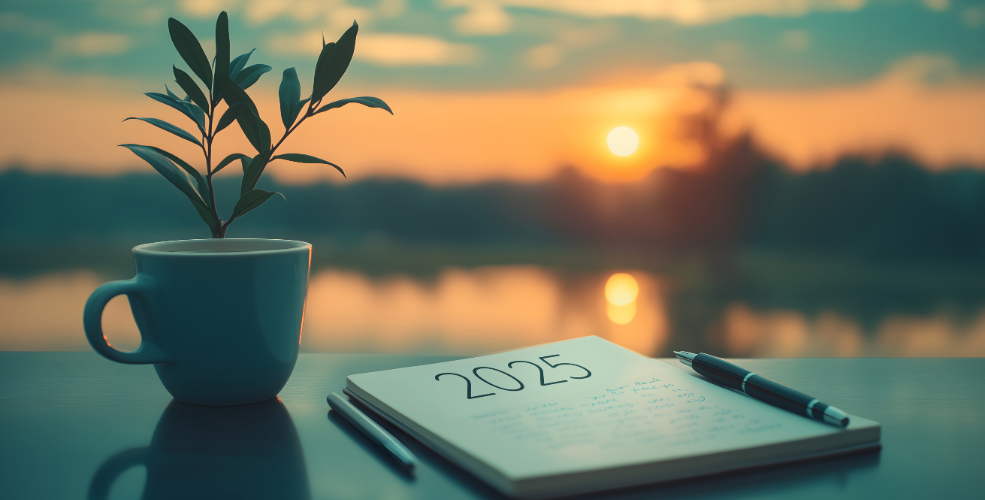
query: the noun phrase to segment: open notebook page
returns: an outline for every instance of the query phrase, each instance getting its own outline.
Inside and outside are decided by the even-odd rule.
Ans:
[[[597,337],[587,337],[469,359],[349,376],[349,387],[360,396],[402,420],[404,424],[439,437],[512,480],[564,474],[733,451],[829,435],[843,446],[853,444],[834,435],[879,425],[853,415],[850,429],[841,429],[801,417],[712,384],[676,368],[639,355]],[[823,451],[824,446],[804,450],[804,454]]]

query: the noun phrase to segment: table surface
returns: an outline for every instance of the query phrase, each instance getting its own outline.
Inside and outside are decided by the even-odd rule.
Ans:
[[[455,359],[447,357],[362,354],[302,354],[279,401],[229,408],[207,408],[174,403],[149,365],[119,365],[91,353],[48,353],[0,352],[0,497],[11,499],[132,498],[166,498],[179,491],[183,498],[375,499],[502,498],[498,493],[396,429],[390,428],[421,460],[413,475],[401,473],[383,452],[328,408],[325,397],[331,391],[341,392],[348,374]],[[860,498],[981,498],[985,477],[985,359],[797,359],[741,360],[742,366],[853,413],[882,423],[882,452],[872,452],[608,492],[598,498],[766,498],[829,499],[833,496]]]

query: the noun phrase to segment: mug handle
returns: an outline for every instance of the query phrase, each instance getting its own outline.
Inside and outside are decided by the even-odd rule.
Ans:
[[[110,490],[117,477],[127,470],[138,465],[146,465],[148,450],[147,446],[122,450],[104,461],[94,475],[89,485],[88,500],[102,500],[108,498]]]
[[[149,277],[138,274],[134,279],[106,283],[98,287],[90,296],[85,304],[83,321],[85,333],[90,344],[96,352],[109,359],[120,363],[135,364],[163,363],[170,361],[158,347],[149,342],[141,335],[141,343],[138,349],[132,352],[124,352],[111,347],[103,332],[102,325],[102,316],[104,308],[111,299],[118,295],[125,294],[129,297],[142,294],[153,285],[153,279]]]

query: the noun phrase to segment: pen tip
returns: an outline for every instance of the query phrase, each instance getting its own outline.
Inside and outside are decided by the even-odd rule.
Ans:
[[[694,354],[686,351],[674,351],[674,353],[680,361],[684,364],[688,366],[692,366],[692,362],[696,356]]]

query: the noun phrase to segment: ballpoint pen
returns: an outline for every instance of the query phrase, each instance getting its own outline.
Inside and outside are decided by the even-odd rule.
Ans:
[[[331,408],[339,413],[365,435],[377,444],[384,448],[397,460],[408,469],[413,469],[416,464],[416,457],[393,436],[361,412],[345,399],[335,392],[328,395],[327,400]]]
[[[717,384],[740,391],[756,399],[788,411],[839,427],[848,427],[849,417],[839,409],[821,402],[819,400],[771,381],[761,376],[713,356],[703,353],[698,354],[682,351],[673,351],[680,361]]]

